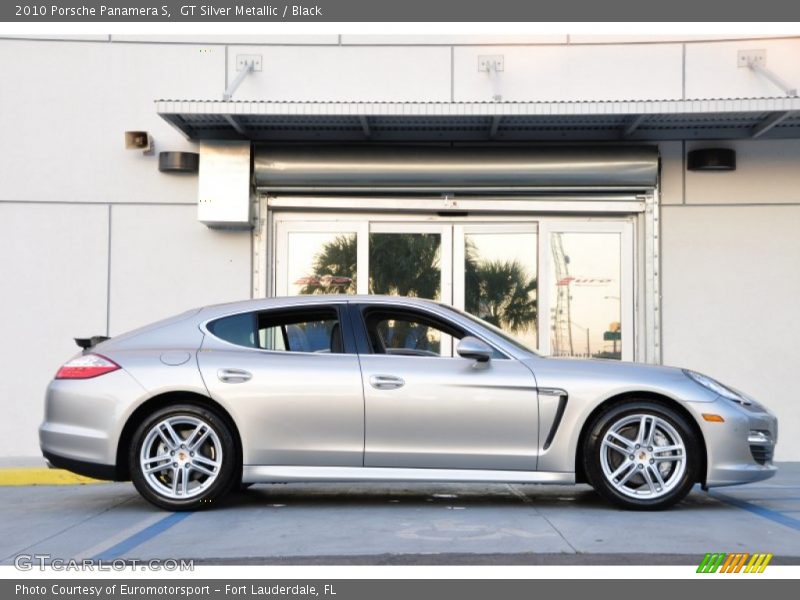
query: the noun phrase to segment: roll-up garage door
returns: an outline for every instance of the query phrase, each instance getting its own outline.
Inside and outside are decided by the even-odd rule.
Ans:
[[[601,193],[606,192],[645,193],[656,187],[658,174],[658,149],[654,146],[541,146],[486,148],[474,147],[450,147],[376,146],[372,147],[310,146],[269,147],[257,145],[254,155],[255,182],[259,192],[268,194],[285,193],[390,193],[519,194],[545,192]]]

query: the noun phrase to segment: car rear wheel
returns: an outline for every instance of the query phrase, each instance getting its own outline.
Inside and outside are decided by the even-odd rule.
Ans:
[[[155,505],[168,510],[195,510],[208,507],[221,499],[238,480],[238,459],[233,436],[227,423],[212,411],[196,405],[175,405],[158,410],[143,421],[134,435],[129,461],[133,483],[142,496]]]
[[[698,479],[701,446],[693,429],[682,415],[668,406],[656,402],[643,401],[621,404],[600,415],[593,423],[584,450],[584,467],[590,484],[605,498],[625,508],[637,510],[655,510],[669,507],[684,498]]]

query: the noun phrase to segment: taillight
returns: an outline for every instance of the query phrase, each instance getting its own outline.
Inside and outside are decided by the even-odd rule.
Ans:
[[[120,366],[109,359],[97,354],[86,354],[69,361],[60,368],[56,374],[55,379],[86,379],[95,377],[120,369]]]

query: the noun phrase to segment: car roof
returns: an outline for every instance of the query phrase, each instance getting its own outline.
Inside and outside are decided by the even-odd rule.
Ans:
[[[322,294],[316,295],[288,296],[245,300],[241,301],[207,306],[188,313],[194,316],[193,321],[203,328],[203,324],[219,318],[245,312],[326,304],[360,303],[377,305],[388,304],[403,307],[427,309],[432,312],[448,319],[452,319],[468,332],[479,331],[481,336],[490,340],[492,344],[508,355],[517,357],[530,355],[529,351],[521,352],[519,347],[509,344],[507,340],[470,320],[444,303],[428,299],[401,296],[360,294],[356,295],[340,294]]]
[[[254,299],[206,306],[201,309],[202,318],[206,319],[215,316],[253,310],[263,310],[273,308],[349,302],[392,304],[407,306],[435,307],[441,304],[432,300],[410,297],[383,295],[374,295],[360,294],[356,295],[340,294],[316,294],[312,295],[288,296]]]

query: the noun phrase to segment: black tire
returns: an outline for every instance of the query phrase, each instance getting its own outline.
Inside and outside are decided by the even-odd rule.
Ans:
[[[699,479],[703,448],[696,431],[683,415],[664,403],[643,400],[627,402],[613,407],[597,416],[591,425],[583,447],[583,466],[588,481],[601,496],[620,507],[632,510],[660,510],[670,507],[684,498]],[[679,452],[647,454],[648,448],[635,446],[636,439],[630,439],[634,454],[626,456],[621,452],[603,447],[603,443],[613,428],[625,423],[629,419],[634,421],[629,427],[634,426],[636,415],[648,415],[666,422],[663,431],[657,427],[656,435],[670,435],[667,431],[670,425],[680,437],[685,449],[684,461],[665,461],[653,465],[653,456],[679,456]],[[648,468],[648,463],[658,468],[662,463],[667,475],[671,473],[674,479],[663,479],[667,485],[662,487],[656,482],[656,492],[648,485],[647,479],[654,480],[653,467]],[[610,469],[625,469],[616,479],[625,492],[619,490],[604,473],[603,460]],[[623,478],[632,472],[629,482],[621,483]],[[633,497],[641,492],[644,497]],[[625,437],[636,437],[622,433]],[[663,477],[664,473],[659,471],[658,475]],[[681,473],[680,462],[684,465]],[[632,465],[627,468],[623,463]],[[616,465],[611,460],[618,460]]]
[[[215,506],[241,479],[241,461],[233,433],[225,420],[208,408],[192,404],[176,404],[155,411],[142,422],[134,434],[128,458],[132,482],[142,496],[157,507],[172,511],[184,511],[205,509]],[[204,422],[216,436],[207,436],[205,442],[196,449],[197,456],[217,461],[220,466],[208,468],[214,473],[213,477],[192,469],[192,459],[188,457],[188,448],[185,452],[176,444],[172,454],[179,453],[180,463],[170,463],[172,457],[153,464],[163,466],[158,475],[149,476],[144,473],[140,460],[144,444],[148,443],[148,450],[158,448],[156,454],[167,453],[171,451],[163,441],[166,437],[159,437],[153,428],[168,419],[174,420],[174,429],[182,441],[189,436],[195,423]],[[185,478],[188,486],[195,486],[193,490],[187,490],[187,497],[170,497],[168,487],[175,478],[176,471],[169,464],[183,466],[187,469],[177,474],[177,480],[182,483]],[[197,463],[202,467],[209,463]]]

